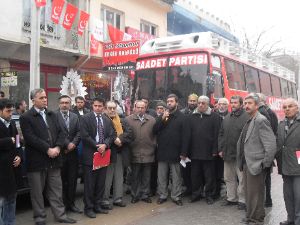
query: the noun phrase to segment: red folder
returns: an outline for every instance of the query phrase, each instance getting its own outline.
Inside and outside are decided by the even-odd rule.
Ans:
[[[111,150],[109,149],[108,149],[103,153],[105,154],[102,154],[99,152],[98,151],[94,153],[93,160],[93,170],[96,170],[101,168],[104,167],[108,166],[110,163]]]

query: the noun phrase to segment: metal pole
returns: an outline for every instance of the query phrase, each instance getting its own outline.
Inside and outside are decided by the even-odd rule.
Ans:
[[[40,11],[41,11],[40,7],[36,7],[35,0],[31,0],[31,33],[30,54],[30,86],[29,91],[34,90],[32,89],[40,88]],[[31,101],[30,100],[29,103],[31,107],[32,105]]]

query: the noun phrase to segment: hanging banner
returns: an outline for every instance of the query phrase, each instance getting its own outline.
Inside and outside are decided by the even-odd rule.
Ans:
[[[78,8],[73,5],[69,3],[67,5],[65,14],[63,23],[63,27],[68,30],[70,30],[75,19],[78,9]]]
[[[80,18],[78,24],[78,34],[82,36],[83,33],[89,19],[89,17],[90,15],[84,11],[80,11]]]
[[[99,19],[93,18],[91,22],[91,33],[96,40],[102,42],[103,42],[104,37],[103,28],[103,21]]]
[[[38,7],[42,7],[46,5],[46,0],[35,0],[36,6]]]
[[[90,53],[91,55],[95,55],[98,54],[98,49],[100,42],[97,40],[95,38],[93,34],[91,34],[90,47]]]
[[[130,27],[126,27],[125,29],[126,33],[132,36],[132,39],[139,40],[140,40],[140,45],[142,46],[146,41],[156,38],[155,36],[144,32],[142,32],[134,28]]]
[[[64,8],[65,1],[63,0],[53,0],[52,7],[52,11],[51,18],[54,23],[58,24],[59,22],[60,17],[62,12],[63,6]]]
[[[115,43],[113,42],[123,41],[127,41],[132,39],[132,36],[131,35],[124,32],[113,26],[109,24],[108,25],[108,31],[111,41],[111,42]]]

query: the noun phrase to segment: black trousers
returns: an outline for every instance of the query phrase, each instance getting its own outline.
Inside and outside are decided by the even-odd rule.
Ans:
[[[218,156],[217,156],[214,161],[215,163],[215,171],[216,183],[214,197],[220,197],[220,195],[222,183],[224,180],[224,162],[222,158]]]
[[[216,181],[215,176],[215,165],[213,160],[198,160],[192,159],[191,166],[191,171],[192,191],[192,198],[202,197],[203,189],[205,193],[205,197],[213,197],[215,189],[215,185]]]
[[[152,163],[132,163],[131,168],[132,166],[132,177],[131,190],[131,194],[133,198],[142,199],[149,198],[150,188],[151,173],[152,167]]]
[[[66,155],[63,156],[63,166],[61,169],[61,173],[63,189],[63,200],[66,208],[68,208],[73,205],[75,200],[76,194],[77,181],[78,173],[78,161],[77,152],[75,151],[76,152],[71,152]]]
[[[181,167],[182,175],[184,183],[184,185],[186,188],[186,189],[185,193],[187,194],[191,194],[192,190],[191,173],[191,163],[187,163],[185,168],[183,167]]]
[[[265,202],[268,203],[272,203],[271,192],[271,173],[272,167],[268,168],[266,168],[266,174],[265,183],[266,193]]]
[[[93,210],[93,209],[101,207],[101,203],[103,196],[105,188],[106,171],[107,169],[106,167],[95,170],[92,170],[92,166],[89,166],[83,165],[84,181],[84,210],[87,211]]]

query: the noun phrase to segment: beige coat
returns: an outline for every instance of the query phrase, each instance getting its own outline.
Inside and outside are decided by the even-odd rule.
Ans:
[[[137,115],[134,114],[127,117],[126,120],[133,130],[134,136],[134,141],[130,144],[131,162],[132,163],[150,163],[155,161],[155,157],[156,139],[154,134],[153,133],[153,127],[155,123],[155,119],[151,116],[146,114],[144,116],[144,120],[142,123],[139,119]]]

